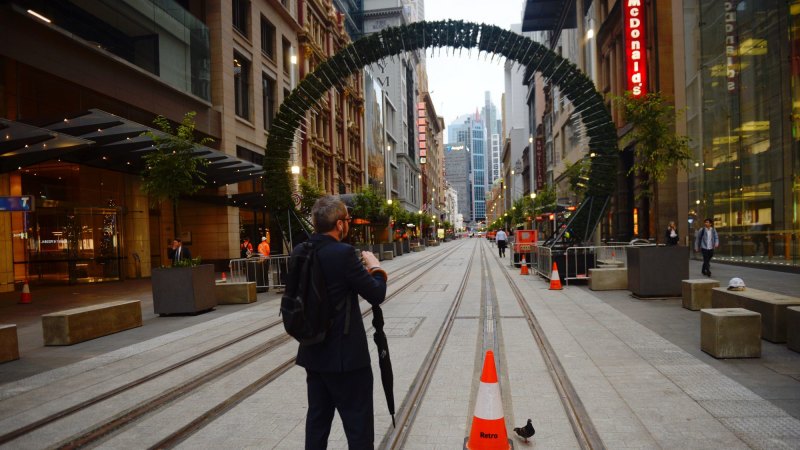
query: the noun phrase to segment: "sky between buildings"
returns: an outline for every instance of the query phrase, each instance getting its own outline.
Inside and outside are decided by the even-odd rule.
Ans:
[[[483,108],[485,91],[491,91],[492,102],[498,107],[498,120],[501,109],[501,96],[504,90],[503,59],[496,57],[492,60],[490,55],[482,54],[479,61],[477,49],[472,49],[471,54],[463,50],[460,57],[449,49],[449,57],[443,48],[441,52],[437,49],[431,58],[431,50],[426,51],[429,89],[438,115],[443,116],[446,126],[460,115],[474,112]],[[452,19],[491,24],[510,30],[510,24],[520,23],[524,0],[425,0],[425,20],[430,21]],[[445,142],[447,142],[447,132],[444,132]]]

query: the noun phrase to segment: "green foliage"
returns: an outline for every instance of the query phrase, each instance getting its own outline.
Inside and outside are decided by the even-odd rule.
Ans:
[[[537,211],[548,212],[554,212],[557,200],[557,196],[556,191],[554,186],[548,185],[546,188],[538,192],[534,204],[537,210]]]
[[[174,263],[171,267],[195,267],[200,265],[202,261],[200,257],[194,257],[196,258],[191,258],[187,259],[185,258],[178,261]]]
[[[175,130],[166,118],[159,116],[153,122],[166,136],[150,132],[142,133],[152,139],[156,149],[143,157],[146,164],[146,168],[141,175],[143,183],[142,190],[147,193],[154,203],[159,204],[165,200],[170,200],[176,204],[180,196],[193,194],[205,186],[205,175],[203,170],[209,162],[203,158],[196,158],[193,154],[193,149],[199,145],[204,145],[212,141],[209,137],[196,141],[194,136],[195,124],[194,119],[196,112],[188,112]]]
[[[634,163],[628,174],[642,174],[640,185],[641,190],[637,198],[653,196],[653,184],[663,180],[671,168],[678,167],[685,169],[692,157],[688,144],[689,140],[688,136],[677,136],[674,131],[676,116],[675,108],[665,100],[660,92],[653,92],[635,99],[628,93],[623,97],[618,97],[624,109],[626,121],[634,127],[626,136],[623,141],[624,146],[634,142]]]
[[[304,178],[300,178],[299,183],[301,199],[300,210],[301,213],[306,216],[310,216],[313,205],[319,198],[325,195],[325,192],[318,186],[316,182]]]
[[[354,216],[366,219],[373,224],[387,223],[389,215],[387,214],[385,201],[372,187],[367,186],[358,194],[354,198],[354,208],[353,212]]]

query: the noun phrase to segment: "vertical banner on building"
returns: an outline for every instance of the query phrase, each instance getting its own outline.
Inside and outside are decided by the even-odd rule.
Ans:
[[[427,146],[426,137],[427,129],[426,106],[424,102],[418,102],[418,121],[417,125],[418,129],[418,137],[420,160],[420,164],[426,164],[427,156]]]
[[[537,137],[535,140],[535,183],[536,185],[535,190],[539,190],[543,189],[545,185],[544,174],[545,166],[544,145],[544,141],[543,137]]]
[[[623,0],[624,28],[625,34],[626,71],[627,89],[635,99],[647,93],[646,89],[647,85],[647,61],[645,23],[645,12],[642,0]]]
[[[730,94],[736,92],[737,71],[738,65],[736,25],[737,25],[737,13],[734,4],[735,2],[729,1],[725,1],[725,44],[726,66],[726,73],[727,89]]]

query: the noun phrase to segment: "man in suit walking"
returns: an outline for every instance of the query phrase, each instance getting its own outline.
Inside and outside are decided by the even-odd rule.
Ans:
[[[186,247],[182,247],[182,239],[175,238],[172,243],[172,247],[168,254],[169,257],[172,261],[172,265],[175,266],[179,261],[186,260],[192,260],[191,251]]]
[[[385,301],[387,277],[377,258],[370,252],[363,251],[361,261],[351,245],[341,242],[348,235],[351,218],[344,203],[334,196],[326,196],[317,200],[311,212],[315,233],[309,238],[317,249],[329,303],[336,306],[331,327],[322,343],[299,346],[296,363],[306,369],[308,405],[305,432],[305,448],[309,450],[326,449],[334,412],[338,411],[343,423],[349,449],[374,449],[373,379],[365,327],[361,316],[358,299],[359,295],[375,306]],[[293,255],[298,252],[299,246],[293,251]]]

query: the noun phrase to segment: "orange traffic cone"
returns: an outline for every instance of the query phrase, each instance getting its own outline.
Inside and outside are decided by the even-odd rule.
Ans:
[[[529,275],[529,271],[528,269],[526,260],[524,255],[523,254],[521,261],[521,270],[520,274],[523,275]]]
[[[507,450],[511,448],[507,435],[502,404],[501,392],[497,377],[493,352],[489,349],[486,354],[478,392],[470,435],[464,448],[472,450]]]
[[[223,282],[227,282],[226,274],[227,273],[223,271],[222,274],[222,280]]]
[[[553,268],[551,276],[550,286],[549,289],[552,290],[562,290],[562,286],[560,281],[560,277],[557,266],[556,262],[553,262]]]
[[[30,304],[32,301],[32,296],[30,291],[29,284],[27,279],[25,279],[20,299],[19,304]]]

